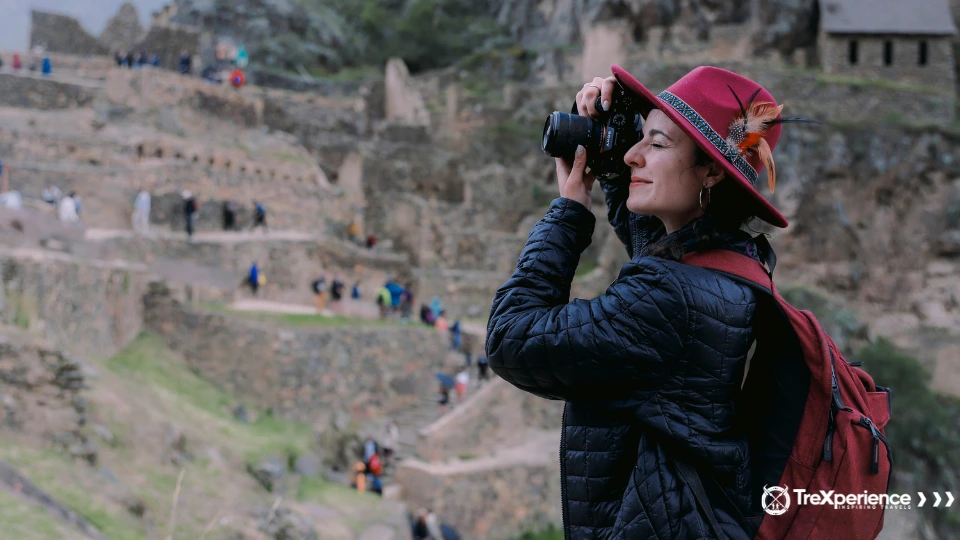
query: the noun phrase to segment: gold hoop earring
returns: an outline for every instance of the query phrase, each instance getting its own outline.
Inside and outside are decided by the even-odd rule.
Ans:
[[[704,188],[702,187],[699,193],[699,204],[700,208],[705,212],[707,208],[703,206],[703,196],[702,198]],[[708,197],[707,198],[707,206],[709,206],[710,202],[710,188],[706,188]]]

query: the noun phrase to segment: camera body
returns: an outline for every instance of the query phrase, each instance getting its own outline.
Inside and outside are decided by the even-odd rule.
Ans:
[[[558,157],[572,161],[578,144],[586,149],[588,167],[598,180],[613,180],[630,171],[623,160],[626,152],[641,139],[643,120],[638,108],[636,98],[616,84],[609,111],[602,111],[599,96],[595,106],[600,115],[595,119],[577,114],[577,107],[574,103],[572,114],[556,111],[550,114],[545,122],[541,144],[543,151],[552,157]]]

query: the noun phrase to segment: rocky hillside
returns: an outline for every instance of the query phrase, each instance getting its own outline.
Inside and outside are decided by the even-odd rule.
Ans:
[[[216,35],[231,38],[247,46],[255,63],[291,71],[302,67],[330,71],[367,66],[382,66],[388,55],[402,57],[414,72],[446,66],[480,52],[521,46],[534,52],[531,60],[554,49],[582,45],[587,26],[610,20],[628,25],[636,42],[642,42],[652,29],[692,29],[696,39],[708,39],[714,26],[760,22],[751,29],[744,25],[743,32],[751,32],[759,54],[771,48],[786,54],[811,45],[815,39],[818,17],[816,0],[780,0],[759,3],[755,13],[749,0],[722,2],[711,0],[649,0],[635,1],[613,0],[485,0],[472,2],[461,0],[247,0],[230,2],[207,0],[176,0],[172,22],[199,27]]]

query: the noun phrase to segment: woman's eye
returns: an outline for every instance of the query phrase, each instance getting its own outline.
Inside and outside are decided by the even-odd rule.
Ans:
[[[655,148],[664,148],[664,145],[663,145],[659,143],[651,143],[651,146]]]

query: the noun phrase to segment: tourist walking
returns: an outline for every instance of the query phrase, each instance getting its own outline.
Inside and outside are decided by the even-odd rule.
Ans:
[[[196,214],[198,210],[198,204],[190,190],[184,190],[182,193],[185,222],[188,239],[191,239],[194,232]]]
[[[58,208],[58,216],[61,222],[66,223],[75,223],[79,222],[79,218],[75,198],[75,192],[71,192],[68,196],[61,199]]]
[[[181,50],[179,62],[179,70],[182,75],[189,75],[191,72],[192,61],[191,56],[188,51],[185,49]]]
[[[385,460],[387,466],[391,466],[394,464],[395,452],[399,444],[399,440],[400,436],[398,428],[394,421],[391,420],[386,423],[384,435],[382,439],[382,447]]]
[[[464,368],[459,371],[455,377],[455,390],[457,394],[458,404],[462,403],[468,387],[470,379],[468,371]]]
[[[461,350],[462,340],[462,334],[460,322],[461,321],[457,320],[450,326],[451,348],[452,350],[457,351]]]
[[[341,312],[341,301],[343,297],[344,288],[345,286],[339,276],[335,276],[332,281],[330,287],[330,294],[331,306],[334,312]]]
[[[229,201],[224,201],[222,210],[223,230],[227,231],[235,229],[236,224],[236,215],[237,207],[234,199],[227,200]]]
[[[478,374],[478,381],[485,381],[490,378],[489,371],[489,363],[485,355],[480,355],[477,360]]]
[[[249,286],[253,295],[253,296],[257,296],[259,287],[263,278],[260,272],[256,262],[253,262],[250,268],[247,280]]]
[[[376,302],[378,306],[381,319],[385,319],[389,312],[392,300],[390,289],[383,285],[378,291],[376,297]]]
[[[403,290],[400,296],[400,309],[401,319],[404,323],[410,320],[415,299],[412,289],[412,284],[408,284]]]
[[[132,227],[134,231],[139,234],[147,234],[149,231],[149,218],[151,210],[151,197],[148,191],[141,188],[134,200],[134,210],[132,216]]]
[[[266,212],[265,207],[260,203],[254,200],[254,222],[251,230],[255,229],[258,227],[263,227],[265,233],[268,229],[266,221]]]
[[[58,206],[63,196],[61,190],[57,187],[53,185],[49,185],[43,189],[41,195],[43,200],[49,204],[54,206]]]
[[[318,314],[323,312],[327,299],[326,278],[324,274],[322,274],[312,282],[311,286],[315,296],[315,305]]]
[[[431,300],[430,307],[434,320],[440,316],[444,310],[444,305],[439,296],[434,295]]]

